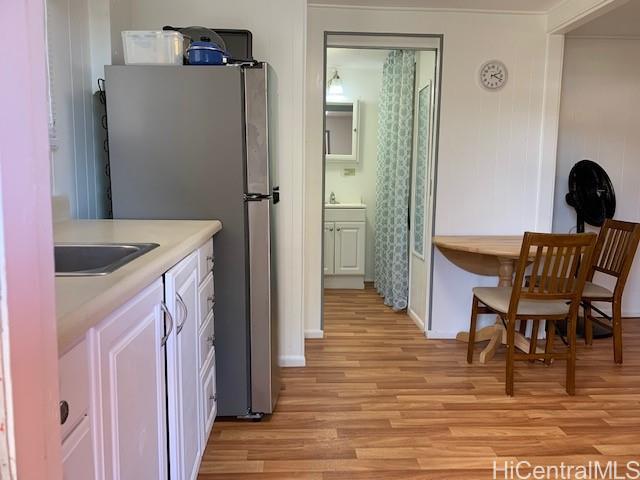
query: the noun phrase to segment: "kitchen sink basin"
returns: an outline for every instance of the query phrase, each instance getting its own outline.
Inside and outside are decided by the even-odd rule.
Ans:
[[[159,246],[154,243],[138,243],[122,244],[118,243],[86,244],[61,244],[54,245],[55,267],[56,276],[96,276],[105,275],[110,273]]]

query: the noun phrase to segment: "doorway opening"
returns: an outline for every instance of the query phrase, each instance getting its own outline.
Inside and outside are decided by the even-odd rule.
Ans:
[[[442,35],[407,35],[326,33],[324,50],[323,189],[323,302],[322,329],[348,323],[347,317],[361,316],[363,310],[379,316],[405,311],[423,333],[428,322],[430,307],[432,236],[433,228],[442,50]]]

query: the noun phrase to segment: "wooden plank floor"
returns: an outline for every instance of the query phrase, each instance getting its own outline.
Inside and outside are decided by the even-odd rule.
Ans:
[[[230,479],[328,480],[339,479],[491,479],[493,461],[527,460],[533,464],[558,464],[563,461],[581,466],[589,460],[640,460],[640,322],[628,318],[624,323],[624,366],[613,364],[611,339],[594,341],[593,348],[578,344],[577,395],[569,398],[564,391],[564,362],[559,361],[550,367],[539,364],[517,363],[514,399],[504,396],[504,347],[489,365],[465,364],[466,345],[456,341],[426,340],[405,313],[392,313],[371,288],[364,291],[329,291],[326,300],[325,339],[306,341],[307,368],[283,369],[283,386],[276,414],[258,423],[217,421],[205,452],[199,480]]]

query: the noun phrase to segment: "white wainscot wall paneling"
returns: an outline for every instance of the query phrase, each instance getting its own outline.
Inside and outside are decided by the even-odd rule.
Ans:
[[[554,169],[542,171],[542,165],[555,164],[554,136],[543,136],[543,124],[548,118],[544,107],[546,95],[550,95],[547,65],[561,59],[561,50],[549,50],[546,15],[528,14],[524,15],[463,12],[310,6],[308,14],[307,62],[305,196],[305,311],[306,329],[319,329],[321,305],[321,268],[320,255],[322,230],[319,182],[322,166],[322,67],[324,32],[377,32],[443,34],[443,61],[436,201],[435,234],[518,234],[526,230],[550,230],[552,216],[551,199],[537,196],[542,187],[553,191]],[[458,330],[467,330],[472,287],[478,285],[496,285],[497,278],[475,276],[461,270],[436,252],[434,263],[432,307],[430,331],[453,337]],[[509,70],[509,83],[499,92],[488,92],[478,85],[478,68],[489,59],[501,59]],[[549,202],[549,208],[539,208],[539,202]]]
[[[612,181],[617,197],[616,219],[640,222],[640,135],[640,62],[634,60],[640,59],[640,39],[574,38],[566,37],[564,71],[560,120],[553,230],[557,232],[567,232],[575,228],[576,222],[575,210],[567,205],[564,196],[568,190],[567,181],[571,167],[580,160],[589,159],[599,163],[608,173]],[[623,316],[640,316],[640,298],[634,292],[640,291],[640,260],[636,258],[626,285],[623,301]]]

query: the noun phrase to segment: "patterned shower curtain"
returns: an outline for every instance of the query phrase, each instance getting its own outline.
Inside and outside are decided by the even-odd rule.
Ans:
[[[390,53],[383,67],[382,89],[379,103],[376,195],[375,250],[375,285],[378,291],[384,298],[384,303],[397,311],[407,308],[409,276],[408,233],[409,199],[410,189],[415,78],[415,52],[405,50],[395,50]]]

